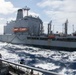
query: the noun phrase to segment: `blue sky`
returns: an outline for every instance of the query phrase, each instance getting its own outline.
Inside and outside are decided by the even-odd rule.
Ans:
[[[72,33],[73,31],[73,24],[74,26],[74,32],[76,28],[76,20],[75,22],[76,18],[76,0],[0,0],[0,10],[1,8],[0,13],[0,33],[3,33],[3,27],[6,23],[6,22],[11,20],[15,20],[17,11],[18,8],[22,8],[26,6],[28,6],[31,10],[30,9],[29,14],[33,15],[34,17],[35,15],[40,17],[42,19],[44,26],[45,33],[47,30],[47,25],[51,19],[52,21],[52,30],[54,30],[54,32],[59,31],[61,33],[63,31],[63,27],[62,25],[66,20],[67,18],[69,22],[68,25],[69,29],[68,27],[68,33]]]

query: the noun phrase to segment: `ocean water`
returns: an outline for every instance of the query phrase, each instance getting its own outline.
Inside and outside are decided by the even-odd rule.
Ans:
[[[20,63],[20,59],[24,59],[25,60],[25,64],[27,65],[36,67],[44,69],[55,72],[65,75],[76,75],[76,51],[72,52],[63,51],[53,50],[44,49],[32,47],[21,45],[17,45],[5,43],[0,42],[0,52],[2,55],[2,59],[4,59],[12,62],[19,63]]]

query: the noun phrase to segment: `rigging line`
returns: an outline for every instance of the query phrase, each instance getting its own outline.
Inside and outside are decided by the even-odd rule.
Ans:
[[[26,38],[23,39],[19,38],[16,34],[16,36],[19,40],[24,41]]]
[[[11,41],[7,42],[10,43],[15,39],[16,35],[15,36]]]

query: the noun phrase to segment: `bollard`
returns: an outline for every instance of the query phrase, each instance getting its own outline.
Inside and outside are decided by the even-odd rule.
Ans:
[[[33,75],[33,69],[31,69],[30,75]]]

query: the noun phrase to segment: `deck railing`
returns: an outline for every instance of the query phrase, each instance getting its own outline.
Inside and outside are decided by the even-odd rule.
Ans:
[[[4,60],[0,58],[0,62],[1,60],[3,64],[4,62],[9,65],[14,65],[14,66],[19,68],[20,67],[21,67],[35,71],[37,71],[41,73],[43,74],[41,75],[63,75],[61,74],[60,74],[46,70],[34,67],[33,67],[26,65],[16,63],[10,62],[6,60]]]

